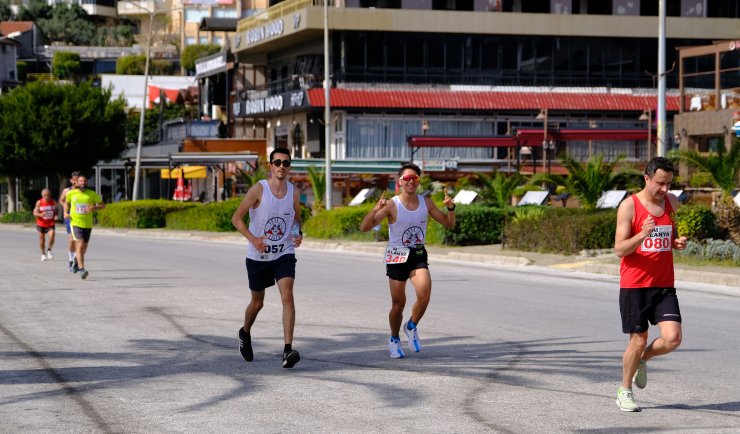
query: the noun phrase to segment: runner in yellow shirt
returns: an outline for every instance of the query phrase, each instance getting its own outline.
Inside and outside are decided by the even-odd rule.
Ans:
[[[70,224],[75,242],[75,256],[76,262],[73,266],[73,272],[80,271],[82,280],[87,279],[89,272],[85,269],[84,258],[91,234],[93,223],[93,212],[106,207],[101,198],[95,191],[86,189],[87,180],[85,175],[79,175],[77,179],[77,189],[69,191],[66,196],[64,217],[70,219]]]

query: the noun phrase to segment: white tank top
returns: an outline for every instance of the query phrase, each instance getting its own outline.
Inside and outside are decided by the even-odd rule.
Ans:
[[[395,247],[412,247],[424,244],[427,225],[428,212],[424,197],[417,195],[419,202],[418,208],[414,211],[410,211],[403,206],[399,196],[396,196],[392,199],[396,205],[398,212],[397,218],[395,223],[389,225],[389,245]]]
[[[281,199],[276,198],[272,193],[266,180],[260,180],[263,190],[261,201],[258,207],[249,209],[249,231],[257,237],[265,236],[264,244],[268,246],[266,252],[258,252],[252,243],[248,243],[247,258],[260,261],[269,261],[274,260],[286,254],[294,254],[295,251],[290,234],[290,229],[295,217],[293,185],[287,181],[287,194]]]

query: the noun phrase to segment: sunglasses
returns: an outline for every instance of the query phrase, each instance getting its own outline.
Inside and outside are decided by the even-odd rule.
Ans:
[[[412,174],[408,174],[406,175],[405,175],[400,178],[402,181],[409,182],[419,182],[420,178],[418,175]]]
[[[271,164],[277,167],[280,167],[282,163],[282,166],[287,168],[291,166],[291,161],[289,160],[285,160],[277,159],[273,161],[272,162]]]

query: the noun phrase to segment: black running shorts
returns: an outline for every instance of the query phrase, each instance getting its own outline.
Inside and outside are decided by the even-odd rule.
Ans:
[[[681,314],[675,288],[620,288],[619,299],[623,333],[642,333],[648,331],[648,322],[654,325],[663,321],[675,321],[681,324]]]
[[[49,232],[49,231],[53,231],[55,230],[55,226],[46,227],[42,227],[38,225],[37,224],[36,228],[39,233],[45,234]]]
[[[92,228],[83,228],[75,226],[71,226],[73,238],[76,240],[82,240],[86,243],[89,242],[91,234]]]
[[[406,281],[410,276],[410,274],[413,270],[422,268],[424,269],[428,269],[428,257],[426,249],[422,246],[418,248],[409,248],[409,255],[407,260],[405,263],[397,264],[386,264],[386,274],[391,280]]]
[[[286,254],[272,261],[258,261],[246,258],[246,266],[250,290],[255,291],[262,291],[271,286],[281,279],[286,277],[295,278],[295,265],[297,261],[294,254]]]

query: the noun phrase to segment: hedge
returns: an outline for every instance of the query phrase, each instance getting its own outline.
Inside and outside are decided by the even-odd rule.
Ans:
[[[161,228],[166,226],[166,215],[172,212],[196,206],[196,203],[186,202],[180,202],[168,200],[142,200],[138,201],[126,201],[109,204],[103,209],[97,212],[98,224],[103,227],[134,228]]]
[[[214,202],[206,204],[194,204],[195,206],[179,211],[167,214],[166,219],[166,228],[178,230],[193,230],[219,232],[228,232],[236,230],[231,222],[232,217],[239,205],[241,198],[233,198],[226,201],[220,202]]]
[[[718,227],[716,217],[709,207],[702,205],[686,205],[679,208],[676,213],[676,224],[679,236],[685,236],[690,239],[698,240],[717,237],[721,234],[721,229]]]
[[[35,222],[36,219],[33,215],[31,211],[19,211],[15,212],[11,212],[3,214],[0,218],[0,223],[30,223]]]
[[[547,253],[574,254],[586,249],[609,249],[613,247],[616,228],[616,209],[600,210],[587,210],[571,208],[523,207],[532,209],[527,217],[526,211],[517,209],[514,217],[507,222],[504,232],[505,236],[505,245],[515,249]]]

